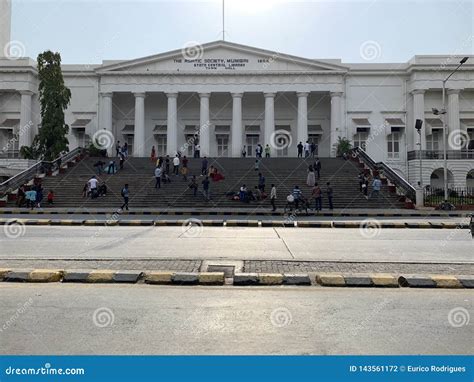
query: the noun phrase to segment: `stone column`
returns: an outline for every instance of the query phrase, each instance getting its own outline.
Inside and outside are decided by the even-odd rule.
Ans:
[[[232,142],[231,157],[240,157],[243,146],[242,115],[242,101],[243,93],[232,93],[233,104],[232,115],[231,138]]]
[[[101,125],[98,130],[99,131],[102,129],[106,130],[110,136],[110,147],[107,148],[107,152],[109,156],[113,155],[115,154],[114,149],[115,144],[114,140],[117,141],[117,137],[113,136],[112,128],[113,114],[113,93],[102,93],[102,118],[101,116],[102,121]]]
[[[305,92],[297,92],[298,103],[297,120],[297,145],[300,141],[304,143],[308,140],[308,128],[307,105],[307,98],[309,93]]]
[[[414,115],[413,124],[413,143],[412,150],[420,150],[418,145],[419,141],[419,135],[415,127],[415,123],[417,119],[423,120],[423,124],[421,132],[421,149],[426,151],[426,135],[425,114],[425,107],[424,98],[425,90],[412,90],[413,100],[413,111]]]
[[[30,146],[32,142],[31,141],[32,131],[33,126],[32,117],[32,98],[33,92],[29,91],[20,91],[21,97],[20,125],[19,127],[18,136],[19,141],[18,145],[18,149],[24,146]]]
[[[177,146],[177,135],[178,131],[177,120],[177,103],[178,93],[167,93],[168,100],[167,117],[167,153],[170,157],[174,157],[176,155],[178,147]]]
[[[135,117],[134,134],[134,138],[133,157],[145,157],[145,111],[145,93],[134,93],[135,99]]]
[[[209,111],[210,107],[209,103],[210,99],[210,93],[199,93],[200,99],[200,124],[199,135],[200,153],[202,157],[209,157],[210,153],[210,113]]]
[[[460,126],[459,103],[459,99],[460,89],[447,89],[448,101],[447,109],[448,125],[448,134],[457,134],[451,137],[448,141],[448,145],[447,150],[453,150],[462,148],[460,143],[458,146],[458,139],[454,138],[461,138],[460,131]],[[449,143],[455,141],[454,145]]]
[[[330,92],[331,100],[331,111],[330,134],[330,156],[335,158],[336,152],[335,145],[338,139],[342,132],[341,119],[341,98],[343,94],[342,92]]]
[[[272,136],[275,130],[274,109],[274,100],[276,93],[264,93],[265,101],[264,127],[264,148],[268,144],[271,149],[271,155],[273,158],[274,154],[275,148],[275,142],[272,142]]]

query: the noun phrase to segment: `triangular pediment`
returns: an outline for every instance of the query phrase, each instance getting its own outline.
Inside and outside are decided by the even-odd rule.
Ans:
[[[200,45],[188,45],[181,49],[163,53],[138,59],[116,62],[109,65],[104,65],[98,68],[98,72],[124,72],[128,73],[133,72],[181,72],[185,73],[190,72],[233,72],[237,71],[250,72],[341,72],[347,71],[346,67],[323,61],[313,60],[304,58],[223,41],[218,41]]]

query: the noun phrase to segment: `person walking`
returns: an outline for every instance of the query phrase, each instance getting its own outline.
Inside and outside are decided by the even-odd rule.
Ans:
[[[334,192],[332,187],[330,184],[330,182],[327,182],[326,187],[326,192],[328,200],[329,205],[329,209],[332,210],[333,210],[333,194]]]
[[[169,155],[166,155],[165,162],[165,173],[169,175],[170,173],[170,159]]]
[[[154,173],[156,182],[155,183],[155,189],[160,188],[161,188],[161,181],[162,171],[161,167],[156,167]]]
[[[156,150],[154,144],[152,147],[151,154],[150,158],[151,158],[152,163],[155,163],[156,161]]]
[[[302,193],[299,187],[300,186],[295,185],[295,186],[292,192],[293,198],[294,198],[295,208],[297,211],[299,208],[299,203],[302,196]]]
[[[313,165],[314,170],[316,171],[318,180],[320,180],[321,166],[321,162],[319,158],[317,156]]]
[[[124,187],[121,192],[121,196],[123,197],[123,203],[121,207],[121,211],[122,210],[125,208],[128,212],[129,208],[129,185],[125,183]]]
[[[128,144],[129,143],[125,142],[122,148],[122,153],[125,158],[128,157]]]
[[[359,172],[358,176],[359,188],[359,192],[362,192],[362,186],[364,183],[364,174],[363,172]]]
[[[316,145],[314,141],[312,141],[310,146],[311,152],[311,157],[314,158],[315,156],[316,149]]]
[[[316,182],[312,190],[312,198],[314,199],[315,203],[315,210],[318,212],[322,210],[322,191],[320,187]]]
[[[378,198],[381,188],[382,183],[378,176],[374,178],[372,185],[372,189],[369,199],[378,199]]]
[[[32,188],[28,190],[25,192],[26,196],[26,206],[27,208],[31,208],[31,210],[33,210],[36,204],[36,200],[37,194],[36,196],[36,191],[32,186]]]
[[[196,197],[197,195],[198,189],[198,185],[197,180],[195,175],[193,175],[190,183],[189,188],[193,190],[193,196]]]
[[[200,144],[198,143],[196,143],[194,149],[194,158],[200,158]]]
[[[315,177],[315,175],[314,170],[312,165],[310,165],[308,169],[306,184],[310,187],[314,187],[316,182]]]
[[[266,158],[270,158],[271,149],[269,145],[270,144],[266,144],[265,149],[265,156]]]
[[[124,166],[124,165],[126,154],[123,152],[119,154],[119,166],[120,170],[123,170]]]
[[[207,175],[203,181],[202,180],[203,194],[205,198],[207,202],[208,201],[210,200],[210,192],[209,188],[210,186],[210,182],[208,177]]]
[[[265,192],[265,177],[261,174],[263,173],[259,173],[258,176],[258,188],[261,192]]]
[[[92,199],[94,199],[97,197],[98,193],[97,191],[98,181],[95,176],[93,176],[89,179],[88,184],[88,189]]]
[[[173,172],[175,176],[178,176],[179,174],[179,170],[180,160],[178,155],[176,155],[173,160],[173,165],[174,167]]]
[[[118,157],[120,152],[121,152],[121,148],[120,141],[117,141],[115,148],[116,152],[116,156]]]
[[[270,201],[272,208],[272,212],[276,211],[276,204],[277,192],[276,188],[274,184],[272,184],[271,187],[270,197]]]
[[[201,162],[201,176],[205,176],[207,174],[208,166],[208,160],[206,156],[205,155]]]
[[[303,153],[303,149],[304,147],[301,141],[300,141],[297,146],[297,150],[298,154],[297,156],[298,158],[302,158]]]
[[[310,154],[310,145],[309,141],[306,141],[304,145],[304,150],[305,158],[308,158]]]

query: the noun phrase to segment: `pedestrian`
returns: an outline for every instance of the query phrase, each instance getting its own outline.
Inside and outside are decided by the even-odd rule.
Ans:
[[[86,182],[83,187],[82,192],[82,196],[83,198],[88,196],[88,191],[89,189],[88,182]]]
[[[152,162],[155,163],[156,161],[156,150],[154,145],[153,144],[151,152],[151,156],[150,157]]]
[[[89,179],[88,184],[88,194],[90,195],[92,199],[94,199],[98,196],[97,189],[98,181],[95,176],[93,176]]]
[[[128,212],[129,208],[129,185],[125,183],[124,187],[121,192],[121,196],[123,197],[123,203],[121,207],[121,211],[122,210],[125,208]]]
[[[362,172],[361,171],[358,175],[359,188],[359,192],[362,192],[362,186],[364,183],[364,173]]]
[[[272,208],[272,212],[276,211],[276,204],[277,192],[276,188],[274,184],[272,184],[271,187],[270,197],[270,201]]]
[[[263,148],[260,143],[258,144],[257,144],[256,148],[255,152],[256,150],[256,157],[258,158],[262,158]]]
[[[36,187],[36,200],[35,202],[37,207],[40,208],[41,208],[41,204],[43,197],[43,189],[40,183]]]
[[[364,180],[361,186],[361,192],[362,192],[366,199],[368,199],[368,181],[366,180]]]
[[[47,204],[50,205],[54,205],[54,199],[55,195],[53,190],[49,190],[48,194],[47,195]]]
[[[197,180],[195,175],[193,175],[191,181],[190,185],[189,186],[190,189],[193,190],[193,196],[196,197],[197,195],[198,189],[198,185]]]
[[[205,176],[207,174],[208,166],[208,160],[206,156],[205,155],[201,162],[201,176]]]
[[[333,210],[333,189],[329,182],[327,182],[326,187],[326,192],[328,200],[329,205],[329,209],[332,210]]]
[[[210,192],[209,188],[210,186],[210,182],[208,177],[207,175],[203,181],[202,180],[203,194],[204,196],[207,201],[211,200],[210,199]]]
[[[243,146],[241,153],[242,157],[245,158],[247,154],[246,147],[247,146]]]
[[[105,182],[101,184],[98,188],[98,193],[99,197],[102,196],[106,196],[107,194],[107,187],[105,183]]]
[[[293,188],[292,194],[294,199],[295,209],[297,210],[299,207],[299,203],[302,196],[302,193],[299,187],[300,186],[295,185],[294,190]]]
[[[308,158],[310,154],[310,145],[309,141],[306,141],[304,145],[304,150],[305,158]]]
[[[125,158],[128,157],[128,144],[129,143],[125,142],[122,148],[122,153]]]
[[[315,203],[315,210],[318,212],[322,210],[322,191],[320,187],[316,182],[312,190],[312,198],[314,199]]]
[[[121,148],[120,141],[117,141],[115,148],[116,152],[116,156],[118,157],[120,152],[121,152]]]
[[[290,192],[289,192],[286,198],[286,204],[284,210],[285,213],[288,208],[290,212],[292,211],[295,205],[295,199],[292,193]]]
[[[194,153],[194,158],[200,158],[200,144],[198,143],[195,144]]]
[[[173,167],[174,165],[173,174],[178,177],[179,171],[180,160],[178,155],[176,155],[173,159]]]
[[[308,169],[306,184],[310,187],[314,187],[314,186],[316,182],[315,177],[315,173],[312,165],[310,165]]]
[[[108,165],[107,168],[107,174],[114,174],[116,171],[116,167],[115,162],[114,160],[110,160]]]
[[[311,157],[313,158],[315,157],[316,149],[316,145],[314,141],[312,141],[310,146],[311,152]]]
[[[25,190],[26,192],[26,185],[24,184],[19,187],[17,194],[16,204],[18,207],[22,207],[22,205],[25,201],[26,197]]]
[[[266,158],[270,158],[271,149],[269,145],[270,144],[266,144],[265,149],[265,156]]]
[[[301,141],[300,141],[297,146],[297,150],[298,154],[297,156],[298,158],[302,158],[303,152],[303,147],[304,147]]]
[[[161,181],[162,171],[161,167],[156,167],[154,172],[155,178],[155,189],[160,188],[161,188]]]
[[[31,208],[31,210],[33,210],[36,204],[36,191],[34,188],[30,188],[25,192],[26,196],[26,206],[27,208]]]
[[[169,155],[166,155],[165,162],[165,173],[169,175],[170,173],[170,159]]]
[[[254,169],[256,171],[260,170],[259,169],[260,162],[259,159],[257,159],[255,160]]]
[[[378,199],[378,198],[381,188],[382,183],[378,176],[376,176],[373,181],[372,186],[372,190],[369,199],[373,199],[374,198]]]
[[[124,166],[125,158],[126,158],[126,154],[123,152],[119,154],[119,164],[120,170],[123,170]]]
[[[263,173],[259,173],[258,176],[258,189],[262,192],[266,191],[265,190],[265,177],[261,174]]]
[[[319,158],[317,156],[313,165],[314,170],[316,171],[318,180],[320,180],[321,166],[321,162]]]
[[[103,171],[103,167],[105,164],[106,163],[100,160],[95,163],[94,164],[93,166],[96,170],[98,175],[101,175],[104,170]]]

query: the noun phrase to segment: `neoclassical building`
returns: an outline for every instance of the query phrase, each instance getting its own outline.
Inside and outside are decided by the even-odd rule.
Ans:
[[[434,115],[432,108],[442,109],[442,81],[457,65],[462,56],[416,56],[408,62],[392,64],[347,64],[340,60],[304,58],[224,41],[216,41],[132,60],[106,61],[99,65],[62,65],[66,84],[72,90],[72,100],[65,117],[70,127],[69,137],[70,148],[89,145],[93,137],[129,144],[131,155],[140,157],[149,156],[153,145],[159,155],[174,155],[178,151],[192,156],[195,144],[199,142],[201,154],[212,157],[240,157],[244,147],[248,155],[254,155],[256,144],[270,144],[273,156],[297,156],[297,142],[311,141],[316,143],[319,157],[335,156],[334,145],[339,137],[346,137],[356,146],[363,147],[375,161],[384,161],[415,185],[419,178],[419,151],[421,142],[424,184],[442,184],[443,118],[446,118],[448,142],[448,182],[459,187],[472,186],[474,156],[468,141],[474,141],[474,56],[447,82],[447,114]],[[0,147],[3,155],[13,155],[21,146],[29,145],[40,127],[39,108],[37,96],[38,81],[35,61],[29,58],[0,58]],[[424,121],[420,136],[414,126],[416,118]]]

